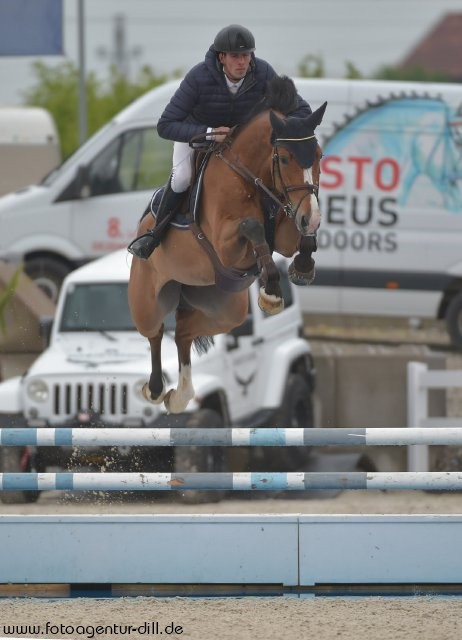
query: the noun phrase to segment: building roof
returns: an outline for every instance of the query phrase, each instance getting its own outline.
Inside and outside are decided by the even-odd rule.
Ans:
[[[419,67],[431,72],[438,72],[446,75],[455,80],[462,80],[462,13],[448,13],[430,31],[410,52],[400,64],[400,68],[412,68]]]

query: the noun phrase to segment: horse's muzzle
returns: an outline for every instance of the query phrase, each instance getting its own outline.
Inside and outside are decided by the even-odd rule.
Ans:
[[[313,194],[310,195],[310,213],[308,214],[298,210],[295,218],[295,222],[298,230],[302,236],[314,235],[319,228],[321,217],[317,197]]]

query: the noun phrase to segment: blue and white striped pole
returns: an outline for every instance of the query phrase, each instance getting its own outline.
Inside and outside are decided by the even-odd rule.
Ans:
[[[160,490],[170,491],[199,490],[238,491],[254,490],[269,491],[293,491],[345,489],[374,490],[419,490],[458,491],[462,490],[462,472],[378,472],[374,473],[358,472],[307,473],[301,472],[283,472],[269,473],[261,472],[207,473],[64,473],[0,473],[0,491],[17,490],[123,491],[139,490],[143,491]]]
[[[343,446],[400,446],[421,444],[430,445],[462,445],[462,429],[456,427],[430,428],[252,428],[107,428],[4,428],[0,429],[0,445],[7,446],[151,446],[155,447],[186,446],[227,446],[231,447],[250,446]]]

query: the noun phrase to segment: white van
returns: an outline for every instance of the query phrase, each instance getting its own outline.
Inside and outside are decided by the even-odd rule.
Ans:
[[[61,162],[61,155],[59,138],[55,123],[50,113],[44,109],[35,107],[0,107],[0,196],[20,188],[38,182]]]
[[[456,85],[317,79],[295,79],[299,91],[315,109],[326,99],[329,103],[322,125],[316,130],[324,151],[320,195],[323,217],[320,233],[315,286],[301,292],[303,309],[308,312],[446,318],[453,343],[462,347],[462,86]],[[28,272],[55,293],[64,274],[76,265],[128,244],[134,235],[137,222],[155,186],[165,182],[171,166],[171,143],[156,136],[155,123],[180,81],[172,81],[151,91],[120,113],[40,185],[0,198],[0,258],[17,254],[25,256]]]

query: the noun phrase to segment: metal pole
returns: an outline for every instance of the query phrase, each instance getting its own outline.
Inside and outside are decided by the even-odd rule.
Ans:
[[[80,145],[84,143],[87,137],[87,107],[86,84],[85,50],[84,15],[84,0],[78,0],[78,38],[79,74],[79,141]]]

